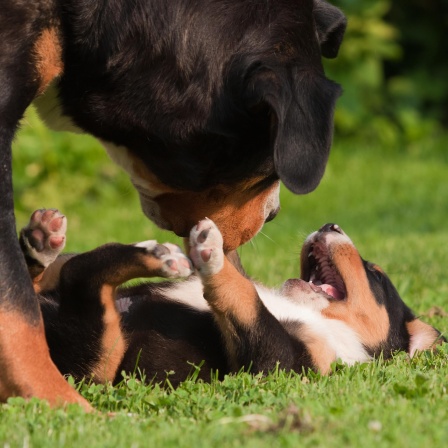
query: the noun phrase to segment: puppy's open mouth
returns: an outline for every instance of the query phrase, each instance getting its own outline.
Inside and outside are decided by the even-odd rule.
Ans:
[[[345,284],[338,270],[331,260],[328,247],[322,242],[316,241],[310,245],[308,254],[305,260],[302,259],[302,279],[308,282],[313,290],[317,292],[323,292],[328,296],[335,300],[344,300],[347,296]]]

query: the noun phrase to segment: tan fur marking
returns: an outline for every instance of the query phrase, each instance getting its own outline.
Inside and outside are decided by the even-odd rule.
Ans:
[[[113,274],[107,279],[109,284],[117,287],[130,280],[138,278],[146,278],[160,276],[165,277],[162,270],[163,264],[161,260],[149,254],[137,254],[135,262],[124,265],[118,270],[114,270]]]
[[[265,178],[258,175],[234,185],[219,185],[200,192],[177,190],[166,185],[134,155],[128,149],[115,147],[105,144],[110,156],[129,173],[131,179],[139,193],[144,212],[158,225],[175,233],[179,236],[188,237],[190,230],[197,222],[206,217],[210,218],[219,227],[224,238],[224,248],[225,252],[235,249],[249,240],[259,231],[264,223],[266,212],[271,212],[265,208],[279,187],[279,183],[275,181],[270,188],[261,191],[255,186]]]
[[[160,206],[162,218],[171,225],[174,232],[179,235],[187,235],[192,227],[200,220],[206,217],[214,221],[220,230],[224,240],[224,248],[225,252],[235,249],[249,240],[258,232],[264,223],[265,217],[263,213],[266,201],[272,190],[278,188],[276,184],[260,193],[250,189],[256,181],[252,181],[234,187],[218,186],[202,192],[183,192],[162,194],[153,200]]]
[[[40,83],[37,94],[42,94],[53,79],[61,74],[63,70],[62,53],[60,42],[56,28],[49,28],[44,30],[36,42],[34,49],[36,60],[36,68],[39,75]]]
[[[41,281],[45,273],[45,271],[42,271],[42,272],[33,278],[32,279],[33,287],[34,291],[36,294],[40,293],[43,289],[41,285]]]
[[[371,267],[377,271],[381,273],[384,273],[383,269],[379,266],[375,264]]]
[[[380,306],[371,292],[366,274],[360,257],[354,246],[346,244],[331,248],[333,259],[346,285],[348,297],[345,301],[330,301],[328,307],[322,310],[322,313],[325,317],[340,320],[348,324],[360,336],[363,343],[370,347],[375,347],[387,339],[390,324],[388,313],[384,306]]]
[[[124,336],[122,332],[120,323],[121,321],[120,316],[115,307],[115,295],[116,287],[107,284],[102,286],[100,293],[100,299],[104,309],[103,319],[104,329],[101,341],[101,353],[99,362],[92,370],[92,375],[95,381],[99,382],[112,381],[115,377],[117,369],[124,355],[126,348],[126,344]]]
[[[252,326],[257,316],[259,308],[259,299],[257,291],[251,281],[241,275],[229,261],[225,258],[223,268],[216,274],[202,278],[204,286],[204,295],[206,299],[215,312],[223,316],[232,315],[236,321],[242,325],[248,327]]]
[[[104,329],[101,341],[101,350],[100,361],[92,370],[92,374],[95,380],[99,382],[112,381],[116,375],[116,371],[124,355],[127,344],[121,328],[121,318],[115,306],[116,292],[116,288],[123,283],[129,280],[140,277],[147,277],[161,275],[162,261],[148,254],[146,255],[138,255],[139,262],[134,263],[130,263],[123,268],[114,272],[108,282],[102,285],[100,292],[100,299],[104,309],[103,319]]]
[[[331,363],[336,360],[336,352],[330,348],[327,341],[319,335],[314,333],[307,325],[302,325],[298,331],[297,337],[305,344],[311,356],[313,364],[318,371],[322,374],[325,375],[329,373],[331,369]]]
[[[259,305],[259,297],[253,284],[247,279],[240,274],[227,258],[225,258],[223,267],[220,272],[207,277],[203,277],[202,280],[204,287],[204,296],[214,311],[214,317],[223,334],[227,352],[229,357],[230,364],[234,369],[238,369],[238,365],[236,357],[236,332],[233,324],[229,319],[229,314],[242,326],[249,327],[253,325],[258,313]]]
[[[36,293],[43,291],[49,291],[56,288],[58,285],[60,277],[60,272],[64,264],[76,254],[62,254],[57,257],[55,261],[48,266],[41,274],[33,279],[33,286]]]
[[[51,360],[47,346],[42,322],[35,326],[31,325],[25,321],[21,315],[15,312],[10,312],[0,309],[0,401],[5,401],[8,397],[19,396],[27,398],[36,397],[47,400],[53,406],[61,406],[68,403],[79,403],[87,412],[92,410],[91,405],[69,385],[58,371]]]
[[[438,345],[442,344],[443,340],[440,336],[438,332],[430,325],[425,323],[418,319],[413,320],[413,321],[406,323],[407,329],[411,337],[409,347],[409,353],[411,357],[418,351],[430,349],[434,349]]]

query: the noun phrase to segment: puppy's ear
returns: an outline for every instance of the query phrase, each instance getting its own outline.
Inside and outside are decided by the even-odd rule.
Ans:
[[[416,352],[434,348],[436,345],[440,345],[447,340],[442,336],[440,332],[430,325],[423,322],[419,319],[414,320],[406,324],[408,332],[410,336],[410,340],[408,353],[412,358]]]
[[[314,0],[313,12],[322,55],[327,58],[334,58],[337,56],[345,31],[347,22],[345,16],[339,9],[323,0]]]
[[[339,86],[313,70],[298,70],[292,75],[294,79],[282,79],[270,71],[258,73],[252,87],[258,100],[268,105],[271,112],[271,143],[276,173],[288,189],[297,194],[305,194],[315,189],[323,176],[329,153],[332,140],[333,126],[333,112],[335,103],[341,91]]]

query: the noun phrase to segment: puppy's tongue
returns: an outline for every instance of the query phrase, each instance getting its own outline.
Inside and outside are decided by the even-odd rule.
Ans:
[[[305,292],[309,292],[311,288],[311,290],[318,293],[322,293],[323,292],[337,300],[344,299],[344,294],[333,286],[329,284],[315,284],[312,282],[306,282],[301,279],[288,279],[283,285],[281,292],[289,296]]]
[[[332,297],[336,299],[343,299],[343,294],[334,287],[331,285],[327,284],[323,284],[318,286],[327,294]]]

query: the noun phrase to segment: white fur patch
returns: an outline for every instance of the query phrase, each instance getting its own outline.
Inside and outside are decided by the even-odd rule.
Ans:
[[[29,243],[28,239],[24,237],[23,240],[26,246],[29,256],[40,263],[40,265],[46,268],[56,259],[60,252],[63,248],[63,245],[60,250],[52,250],[47,248],[41,252],[39,252]]]
[[[210,311],[210,308],[203,296],[203,287],[200,278],[196,276],[192,276],[187,280],[173,284],[173,286],[165,290],[161,290],[161,292],[165,298],[183,304],[199,311]]]
[[[320,312],[314,308],[311,301],[309,306],[303,303],[295,303],[275,291],[256,285],[260,298],[269,311],[280,321],[298,322],[309,326],[313,332],[322,336],[330,347],[336,352],[336,358],[349,365],[359,362],[364,362],[371,359],[360,340],[357,334],[348,326],[343,322],[333,319],[328,319],[322,316]]]
[[[131,305],[132,305],[132,301],[131,298],[127,297],[124,297],[119,299],[115,301],[117,311],[121,314],[123,313],[127,313],[128,312]]]
[[[135,247],[143,248],[147,250],[147,251],[151,251],[157,246],[158,242],[155,240],[148,240],[146,241],[145,241],[134,244]]]
[[[264,219],[266,219],[270,214],[272,212],[280,207],[280,182],[278,182],[276,187],[272,189],[272,190],[266,201],[264,208]]]
[[[269,311],[280,321],[296,322],[309,326],[314,333],[321,335],[336,354],[336,358],[349,365],[359,362],[365,362],[371,359],[362,344],[357,334],[343,322],[323,317],[319,311],[314,308],[311,300],[309,305],[302,303],[294,303],[274,290],[269,289],[262,286],[255,285],[260,298]],[[162,293],[166,298],[191,307],[200,311],[210,311],[210,307],[203,297],[202,283],[198,277],[192,277],[186,281],[178,283]]]

